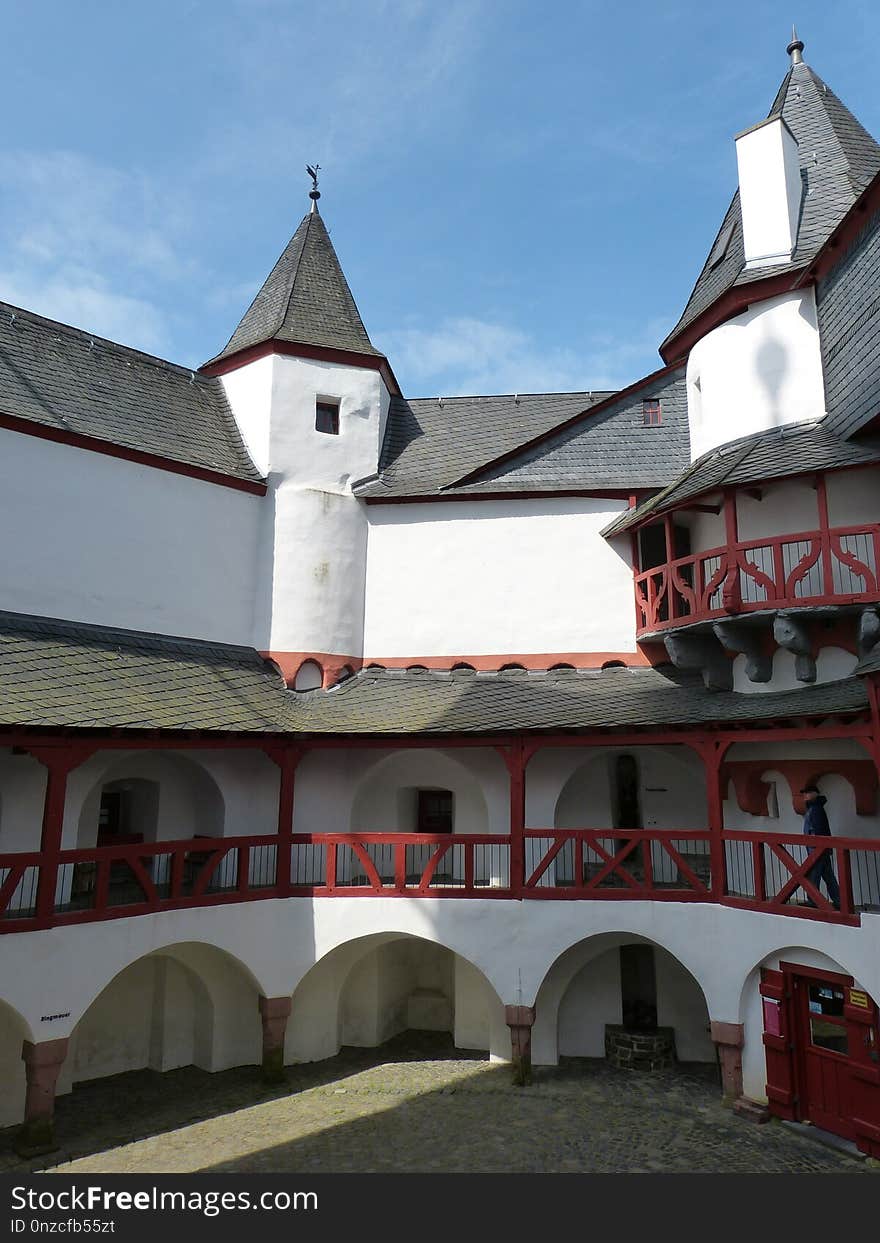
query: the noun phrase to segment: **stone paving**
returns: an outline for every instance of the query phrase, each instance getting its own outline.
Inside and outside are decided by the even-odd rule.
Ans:
[[[377,1050],[346,1050],[331,1061],[289,1069],[287,1082],[273,1089],[260,1085],[255,1067],[210,1075],[192,1068],[161,1075],[144,1070],[80,1086],[58,1103],[59,1152],[41,1162],[22,1163],[11,1151],[12,1130],[0,1132],[0,1173],[40,1168],[65,1172],[469,1172],[662,1172],[873,1173],[875,1166],[797,1135],[777,1122],[756,1127],[721,1106],[716,1068],[691,1065],[654,1073],[617,1071],[598,1060],[564,1059],[559,1068],[537,1068],[530,1087],[512,1087],[509,1068],[451,1048],[448,1039],[408,1033]]]

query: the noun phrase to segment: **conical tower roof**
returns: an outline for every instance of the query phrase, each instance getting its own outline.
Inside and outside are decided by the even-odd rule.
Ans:
[[[796,140],[805,192],[795,251],[787,264],[746,270],[739,196],[736,191],[680,320],[660,348],[665,359],[676,353],[668,348],[681,333],[730,289],[803,267],[809,264],[880,169],[880,146],[812,68],[795,55],[767,116],[781,115]],[[789,47],[803,47],[798,41]]]
[[[221,353],[211,360],[212,364],[251,347],[273,340],[383,357],[372,345],[320,213],[316,203],[305,216]]]

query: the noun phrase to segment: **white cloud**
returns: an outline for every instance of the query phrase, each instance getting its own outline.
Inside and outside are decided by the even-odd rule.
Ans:
[[[39,152],[0,152],[0,175],[6,190],[6,207],[0,228],[0,298],[33,311],[150,352],[166,353],[173,349],[170,316],[159,307],[194,271],[181,238],[187,227],[187,214],[180,195],[170,210],[157,184],[139,172],[116,169],[70,151]]]
[[[582,391],[620,388],[661,365],[655,349],[665,333],[657,323],[639,325],[636,333],[629,332],[616,339],[604,333],[585,340],[582,351],[567,347],[545,347],[521,328],[469,317],[446,318],[434,329],[407,328],[376,335],[404,386],[411,395],[442,395]]]
[[[20,273],[0,271],[0,298],[17,306],[34,311],[51,319],[76,326],[100,336],[162,356],[167,354],[170,346],[164,317],[159,309],[144,299],[118,294],[104,287],[99,277],[92,273],[62,269],[44,278]]]

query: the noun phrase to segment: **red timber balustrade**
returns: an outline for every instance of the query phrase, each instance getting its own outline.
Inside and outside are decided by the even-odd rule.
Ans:
[[[634,574],[638,638],[687,624],[769,609],[873,602],[880,599],[878,572],[880,565],[880,524],[830,527],[823,479],[817,482],[819,525],[817,529],[744,541],[737,539],[735,497],[729,494],[724,499],[726,544],[690,555],[675,558],[672,514],[666,515],[666,562]],[[634,564],[638,566],[637,541],[634,537]]]
[[[0,932],[15,932],[185,908],[266,899],[309,897],[435,897],[544,900],[640,900],[713,903],[757,911],[858,924],[861,909],[880,909],[880,839],[838,836],[806,839],[801,835],[723,828],[723,798],[729,782],[737,788],[736,765],[724,759],[732,743],[767,739],[767,730],[740,729],[726,734],[687,732],[597,736],[547,735],[540,738],[445,740],[447,746],[494,746],[508,767],[510,796],[509,833],[294,832],[294,783],[298,763],[308,749],[326,749],[329,743],[263,743],[259,748],[280,768],[277,831],[257,836],[199,837],[62,850],[62,827],[68,775],[107,741],[18,744],[48,769],[40,851],[0,854]],[[525,796],[529,761],[544,747],[627,748],[659,744],[685,746],[701,756],[706,782],[706,822],[700,829],[526,827]],[[871,686],[873,720],[804,728],[779,725],[772,732],[773,742],[846,737],[858,739],[879,764],[877,690]],[[839,913],[810,880],[810,870],[830,850],[842,893]],[[369,743],[378,747],[437,746],[437,739]],[[136,750],[151,744],[134,739],[123,745]],[[181,746],[179,739],[152,743],[163,748]]]

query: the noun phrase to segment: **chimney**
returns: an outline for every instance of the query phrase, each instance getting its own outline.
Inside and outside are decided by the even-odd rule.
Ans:
[[[755,268],[788,262],[796,245],[802,188],[797,142],[779,113],[736,135],[740,199],[746,268]]]

